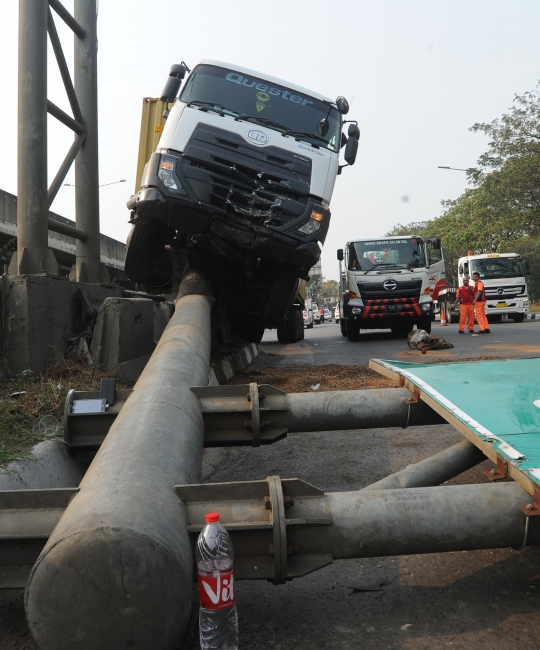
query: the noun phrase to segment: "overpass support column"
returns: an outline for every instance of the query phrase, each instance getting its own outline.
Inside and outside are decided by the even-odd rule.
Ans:
[[[19,0],[19,61],[18,84],[18,170],[17,233],[18,244],[17,259],[17,274],[33,274],[46,270],[48,237],[47,162],[47,17],[48,3],[41,0]]]
[[[74,18],[85,31],[84,39],[75,34],[74,73],[74,85],[87,134],[86,138],[75,160],[76,224],[78,229],[88,234],[86,241],[76,240],[76,281],[94,283],[100,281],[100,238],[99,205],[98,140],[97,68],[97,0],[74,0]]]

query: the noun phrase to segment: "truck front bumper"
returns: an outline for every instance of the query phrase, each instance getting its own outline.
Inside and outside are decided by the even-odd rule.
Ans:
[[[289,215],[286,220],[282,215],[278,218],[241,215],[235,210],[223,210],[210,203],[199,198],[190,184],[190,179],[183,176],[180,162],[176,165],[175,172],[179,188],[173,193],[162,182],[158,174],[162,154],[156,152],[151,156],[142,179],[143,187],[128,200],[127,206],[133,213],[132,222],[153,218],[165,221],[171,228],[184,234],[193,235],[200,239],[206,237],[218,238],[257,257],[264,257],[279,263],[288,263],[308,270],[317,263],[329,228],[330,212],[310,198],[306,199],[305,205],[293,207],[299,214]],[[323,214],[322,221],[316,223],[316,231],[303,233],[300,229],[311,223],[313,211]],[[283,196],[275,205],[287,204],[288,199]],[[182,155],[174,152],[179,162]]]

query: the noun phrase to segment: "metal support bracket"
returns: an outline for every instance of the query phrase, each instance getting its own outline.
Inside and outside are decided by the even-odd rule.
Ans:
[[[528,516],[526,517],[535,516],[540,516],[540,493],[537,489],[534,495],[534,499],[532,503],[521,506],[522,511]]]
[[[483,470],[485,475],[492,481],[495,482],[507,479],[508,477],[508,463],[501,456],[497,456],[497,467],[490,470]]]
[[[251,383],[246,385],[195,387],[190,388],[199,400],[205,426],[205,446],[250,445],[257,448],[262,444],[271,444],[287,436],[288,429],[275,425],[272,421],[272,413],[286,412],[286,408],[273,408],[269,406],[264,406],[266,398],[272,396],[286,396],[284,392],[270,385],[259,385]]]
[[[188,518],[188,532],[195,538],[204,527],[205,513],[212,511],[219,512],[222,523],[231,535],[235,552],[234,570],[236,579],[267,579],[276,584],[283,584],[288,580],[305,575],[332,562],[333,558],[328,554],[302,554],[302,548],[289,539],[290,531],[299,526],[315,527],[332,525],[329,517],[311,518],[302,517],[301,501],[307,503],[324,497],[324,492],[298,479],[281,479],[277,476],[271,476],[262,481],[238,482],[175,486],[174,490],[185,504]],[[286,515],[286,511],[294,516]]]

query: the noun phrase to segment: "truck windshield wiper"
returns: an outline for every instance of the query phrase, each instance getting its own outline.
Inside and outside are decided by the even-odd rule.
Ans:
[[[252,121],[254,122],[284,130],[287,131],[288,127],[279,123],[263,117],[253,116],[242,114],[236,117],[235,119],[240,120]]]
[[[308,139],[315,139],[324,143],[328,145],[328,141],[323,137],[313,133],[290,130],[284,131],[284,135],[288,135],[300,137],[304,137]]]
[[[217,112],[235,117],[238,116],[238,111],[229,108],[221,105],[222,104],[212,102],[195,100],[191,100],[193,101],[188,102],[188,106],[192,106],[192,105],[209,108]]]

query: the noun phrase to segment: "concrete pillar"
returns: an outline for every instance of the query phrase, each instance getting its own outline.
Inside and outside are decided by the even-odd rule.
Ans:
[[[89,234],[86,242],[76,240],[76,281],[97,283],[100,278],[100,250],[98,148],[97,68],[97,11],[96,0],[74,0],[74,17],[87,34],[83,40],[75,35],[74,71],[74,85],[87,133],[85,141],[76,157],[75,164],[76,227]]]
[[[18,275],[38,273],[46,270],[48,238],[47,161],[47,17],[48,3],[41,0],[19,0],[19,70],[18,93],[18,175],[17,234],[18,242],[17,271]]]

